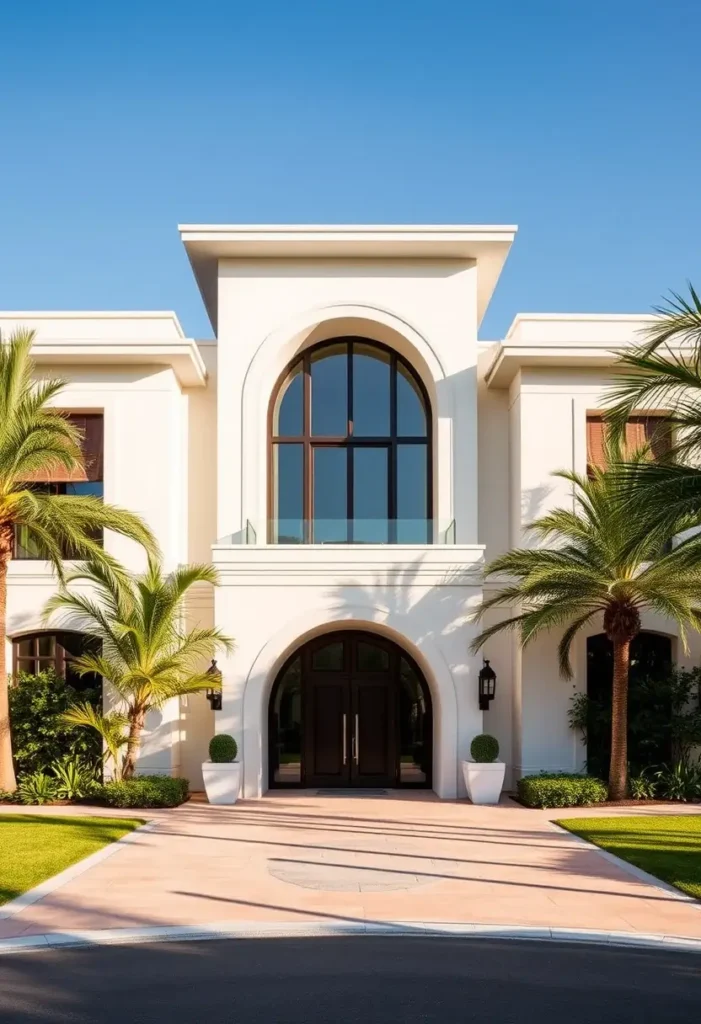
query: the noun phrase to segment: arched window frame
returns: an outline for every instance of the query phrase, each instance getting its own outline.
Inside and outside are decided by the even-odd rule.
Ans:
[[[16,677],[21,671],[32,675],[52,669],[59,678],[68,679],[68,669],[75,657],[64,645],[64,639],[69,636],[81,638],[87,645],[98,647],[98,641],[79,631],[62,629],[64,630],[40,630],[12,636],[13,673]],[[86,685],[96,685],[97,677],[85,676]],[[21,652],[21,645],[31,644],[30,653],[25,654]],[[48,653],[45,645],[41,641],[48,641]]]
[[[275,446],[283,444],[303,444],[303,544],[313,543],[312,526],[314,520],[312,454],[314,447],[370,448],[388,446],[388,543],[397,543],[397,455],[399,445],[424,445],[426,452],[426,535],[422,542],[433,543],[433,421],[430,397],[422,379],[409,362],[394,349],[382,343],[363,336],[341,336],[322,341],[306,349],[291,360],[279,376],[272,391],[268,408],[267,543],[275,543],[275,477],[274,460]],[[387,435],[354,437],[351,416],[353,406],[353,353],[355,344],[382,352],[389,358],[390,374],[390,430]],[[347,380],[349,420],[345,435],[328,436],[311,434],[311,361],[324,349],[346,343],[348,347],[348,367]],[[303,433],[299,435],[279,435],[274,430],[275,409],[281,392],[300,363],[303,371]],[[397,374],[399,365],[415,385],[422,402],[426,425],[425,436],[399,434],[397,428]],[[347,515],[348,527],[347,543],[353,543],[353,513],[354,492],[351,466],[353,459],[348,459]]]

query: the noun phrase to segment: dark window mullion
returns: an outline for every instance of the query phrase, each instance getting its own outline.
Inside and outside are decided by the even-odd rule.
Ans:
[[[353,543],[354,539],[354,475],[353,452],[351,442],[353,436],[354,422],[353,346],[353,342],[348,342],[348,363],[347,372],[348,394],[348,417],[346,453],[347,463],[347,520],[346,533],[347,543]]]
[[[388,510],[389,528],[388,537],[389,543],[396,543],[397,537],[397,407],[397,356],[393,352],[391,358],[390,383],[390,426],[391,434],[389,454],[388,479]]]
[[[303,466],[303,513],[302,536],[303,542],[308,544],[312,542],[313,500],[312,471],[312,453],[310,440],[311,434],[311,361],[309,351],[303,357]]]

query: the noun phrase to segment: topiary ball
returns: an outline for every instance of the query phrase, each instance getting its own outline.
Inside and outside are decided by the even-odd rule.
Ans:
[[[487,734],[482,734],[477,736],[472,740],[470,752],[474,762],[481,763],[491,763],[495,761],[499,753],[499,744],[496,738]]]
[[[209,745],[209,754],[210,758],[213,763],[228,763],[233,762],[236,758],[238,750],[237,743],[233,736],[226,734],[218,734],[211,739]]]

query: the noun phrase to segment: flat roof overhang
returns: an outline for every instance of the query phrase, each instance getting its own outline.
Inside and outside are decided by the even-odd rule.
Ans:
[[[75,340],[71,341],[50,340],[36,342],[32,347],[32,357],[37,365],[114,365],[118,364],[171,367],[182,387],[196,387],[205,385],[207,374],[203,360],[194,340],[185,338],[182,342],[148,340],[106,341]]]
[[[207,371],[195,339],[186,337],[175,314],[170,311],[1,311],[0,316],[0,332],[6,337],[19,328],[35,329],[36,335],[32,348],[32,356],[38,366],[95,365],[167,366],[172,368],[181,387],[197,387],[206,384]]]
[[[207,225],[189,224],[178,227],[212,325],[217,330],[217,295],[218,261],[222,259],[260,260],[302,259],[347,260],[351,259],[454,260],[467,263],[476,262],[478,269],[478,320],[483,318],[517,230],[516,226],[508,225]]]
[[[622,350],[638,345],[643,341],[641,333],[654,318],[648,315],[632,314],[610,315],[586,314],[519,314],[513,322],[503,342],[499,343],[494,357],[485,377],[488,387],[506,388],[522,368],[551,367],[573,367],[596,368],[614,366]]]

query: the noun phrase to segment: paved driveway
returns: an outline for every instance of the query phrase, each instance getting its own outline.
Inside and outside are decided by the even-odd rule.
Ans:
[[[644,882],[549,822],[557,813],[531,811],[507,801],[497,808],[477,808],[463,802],[443,802],[429,794],[352,797],[283,793],[230,808],[217,808],[193,801],[174,811],[156,813],[154,830],[137,834],[116,853],[16,915],[0,922],[0,938],[56,931],[230,922],[461,922],[607,930],[701,937],[701,906]],[[71,808],[71,813],[90,813],[86,808]]]

